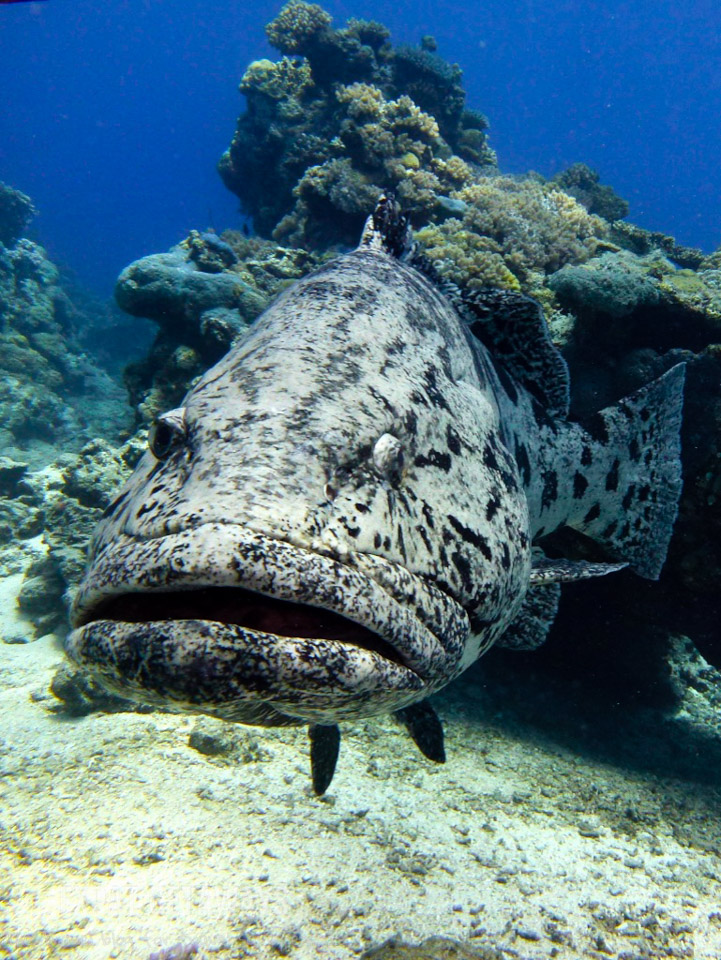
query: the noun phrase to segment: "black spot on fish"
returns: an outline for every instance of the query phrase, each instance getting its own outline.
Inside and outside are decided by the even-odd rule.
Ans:
[[[643,407],[639,413],[640,418],[643,422],[647,422],[651,415],[650,411],[647,407]]]
[[[490,443],[487,443],[484,449],[483,458],[484,465],[490,469],[497,471],[500,469],[496,455]]]
[[[646,484],[639,489],[638,496],[638,501],[645,502],[649,498],[650,490],[650,486]]]
[[[437,373],[435,367],[428,367],[424,372],[425,387],[428,398],[432,406],[441,409],[449,410],[447,402],[442,392],[437,385]]]
[[[435,526],[431,507],[426,503],[424,502],[422,509],[423,516],[431,530],[433,530]]]
[[[607,444],[610,438],[605,418],[601,413],[596,413],[585,424],[586,430],[593,439],[603,444]]]
[[[379,549],[382,544],[382,537],[377,531],[374,535],[374,548]]]
[[[500,499],[497,495],[493,494],[489,499],[486,506],[486,520],[491,521],[496,514],[500,507],[501,503]]]
[[[417,431],[417,415],[412,411],[407,411],[404,417],[404,425],[408,435],[412,437],[416,435]]]
[[[630,533],[630,526],[629,522],[625,522],[619,531],[618,537],[622,540],[627,539]]]
[[[608,539],[612,536],[616,529],[618,525],[618,521],[613,521],[609,523],[602,533],[602,538]]]
[[[368,505],[363,503],[358,502],[354,504],[358,512],[363,514],[367,513],[370,509]]]
[[[531,468],[526,446],[516,437],[515,446],[515,455],[518,466],[521,473],[522,481],[525,486],[529,485],[531,478]]]
[[[397,533],[398,545],[400,553],[404,561],[406,560],[406,553],[404,541],[402,528],[400,523],[397,528]]]
[[[596,520],[600,515],[601,511],[599,503],[595,503],[589,510],[582,521],[586,524],[589,524]]]
[[[416,528],[418,531],[429,554],[433,554],[433,550],[432,543],[426,530],[424,526],[420,525],[417,525]]]
[[[640,449],[638,441],[635,437],[629,442],[629,456],[632,461],[637,462],[640,458]]]
[[[618,487],[619,475],[619,469],[620,463],[618,459],[615,459],[606,477],[605,487],[607,491],[616,491]]]
[[[468,559],[461,553],[457,551],[452,554],[451,560],[458,571],[460,575],[463,588],[469,592],[472,588],[471,568]]]
[[[136,520],[143,516],[151,512],[156,509],[158,505],[156,500],[154,500],[148,503],[144,503],[136,513]]]
[[[457,455],[461,453],[461,443],[457,433],[453,429],[449,424],[446,431],[447,437],[447,443],[449,448],[452,453]]]
[[[503,569],[507,571],[511,567],[510,552],[507,542],[503,542],[502,546],[501,561],[501,565]]]
[[[420,467],[433,466],[447,472],[451,469],[451,458],[449,454],[438,451],[434,449],[430,449],[427,455],[418,455],[414,461],[415,465]]]
[[[627,511],[633,501],[635,492],[635,484],[631,484],[627,490],[623,498],[622,503],[622,508]]]
[[[468,527],[452,515],[448,515],[448,520],[451,526],[462,538],[466,542],[478,549],[489,562],[492,558],[492,554],[486,538],[476,531]]]
[[[592,463],[592,452],[590,446],[584,445],[582,449],[581,456],[581,464],[584,466],[590,466]]]
[[[126,491],[114,499],[105,509],[102,514],[103,519],[110,517],[127,498],[130,491]]]
[[[543,472],[543,488],[541,498],[542,509],[547,509],[551,504],[557,500],[558,496],[558,477],[556,471],[552,470],[548,470]]]
[[[588,487],[588,481],[584,475],[577,471],[574,476],[573,483],[573,495],[574,499],[581,499],[584,495]]]

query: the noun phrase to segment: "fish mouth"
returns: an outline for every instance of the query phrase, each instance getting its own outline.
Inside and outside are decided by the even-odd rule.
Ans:
[[[95,557],[72,606],[73,630],[65,643],[69,657],[121,695],[176,710],[207,713],[242,722],[272,725],[305,722],[320,723],[395,710],[430,694],[457,673],[469,624],[463,610],[433,585],[380,557],[357,553],[341,560],[233,525],[210,524],[144,542],[128,537],[115,541]]]

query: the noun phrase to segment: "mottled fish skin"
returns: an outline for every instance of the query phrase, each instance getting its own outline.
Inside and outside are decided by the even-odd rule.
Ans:
[[[617,448],[626,441],[612,421],[646,417],[644,404],[602,412],[595,435],[562,421],[564,388],[557,389],[555,419],[529,390],[496,364],[445,295],[417,269],[388,252],[367,227],[364,244],[293,285],[261,316],[247,336],[196,384],[180,409],[162,416],[143,459],[95,532],[88,572],[75,600],[68,654],[116,690],[142,700],[248,723],[333,725],[339,720],[405,709],[445,686],[519,623],[517,646],[537,642],[553,617],[556,592],[534,597],[532,583],[532,539],[569,522],[607,542],[608,518],[649,484],[641,475],[646,465]],[[264,609],[265,597],[316,610],[317,634],[301,613],[297,635],[283,606]],[[680,481],[676,451],[670,453],[665,497],[673,514]],[[670,526],[652,561],[636,560],[653,577],[665,553]],[[572,578],[567,569],[546,567],[536,583]],[[609,490],[609,474],[620,478],[621,489]],[[566,368],[550,353],[550,367]]]

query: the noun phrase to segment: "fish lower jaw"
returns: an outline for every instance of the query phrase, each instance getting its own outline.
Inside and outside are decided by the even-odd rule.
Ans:
[[[346,562],[231,524],[210,524],[146,541],[123,536],[96,555],[72,606],[73,631],[67,641],[68,655],[121,695],[177,710],[212,713],[246,722],[333,722],[344,717],[370,716],[398,709],[441,688],[458,674],[468,628],[466,612],[432,585],[385,559],[360,553]]]
[[[65,644],[70,658],[120,695],[175,711],[210,714],[239,722],[264,725],[284,725],[296,723],[324,723],[387,712],[424,698],[431,690],[413,670],[374,651],[340,640],[281,636],[222,622],[188,619],[133,622],[99,619],[71,632]]]

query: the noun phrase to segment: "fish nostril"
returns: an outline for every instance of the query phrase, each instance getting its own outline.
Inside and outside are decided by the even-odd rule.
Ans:
[[[167,459],[173,451],[183,445],[187,439],[187,428],[185,420],[185,408],[179,408],[168,412],[158,417],[151,427],[148,434],[148,445],[151,452],[157,460]]]
[[[372,452],[372,459],[377,472],[395,486],[400,484],[405,460],[403,446],[400,440],[389,433],[384,433],[377,439]]]

